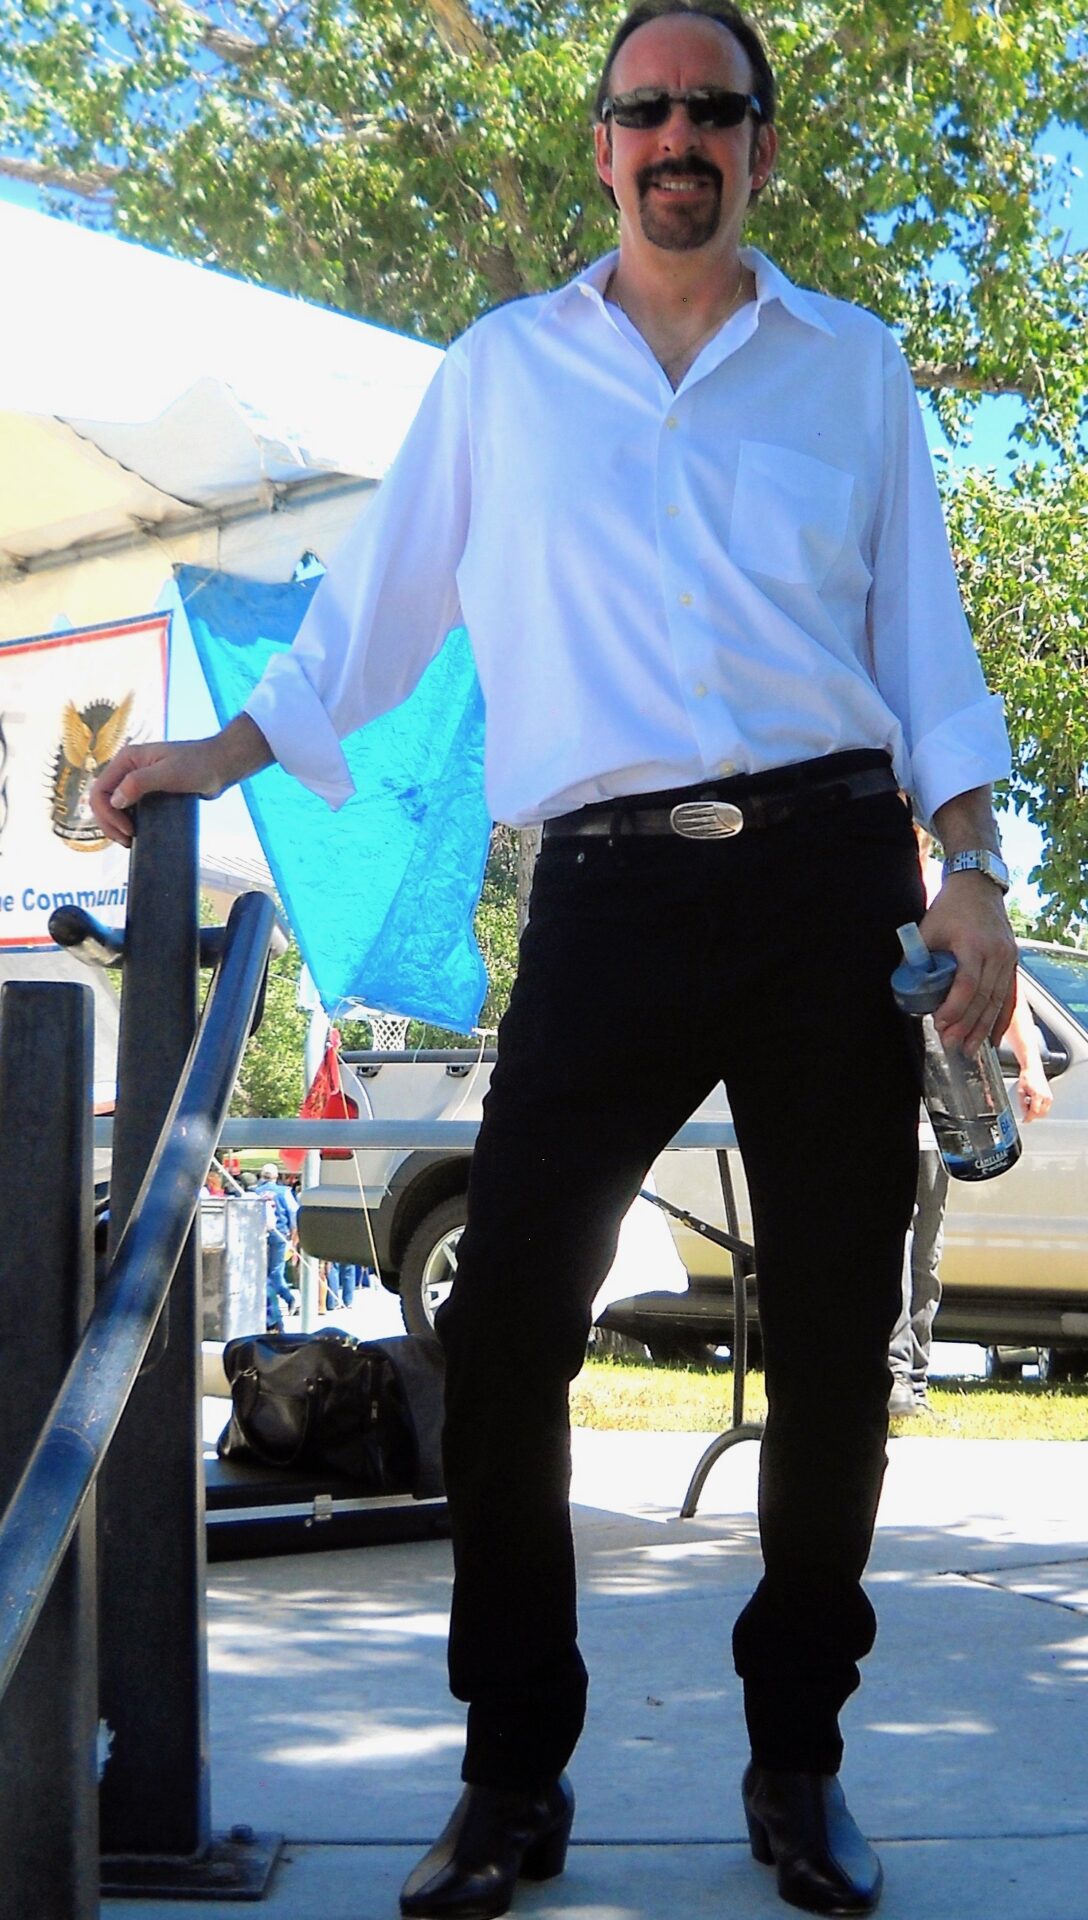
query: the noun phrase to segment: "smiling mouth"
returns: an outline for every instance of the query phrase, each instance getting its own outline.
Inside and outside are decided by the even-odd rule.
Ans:
[[[713,186],[714,182],[705,175],[697,175],[680,178],[672,177],[654,180],[649,183],[651,189],[676,196],[696,193],[708,190]]]

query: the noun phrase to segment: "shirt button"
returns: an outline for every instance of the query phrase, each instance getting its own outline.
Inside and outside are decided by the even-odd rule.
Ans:
[[[665,422],[666,428],[671,431],[678,427],[679,422],[676,416],[668,416]]]
[[[692,605],[693,597],[690,593],[686,592],[679,595],[679,604],[686,607]]]
[[[666,513],[669,518],[676,517],[680,511],[679,506],[675,503],[669,503],[666,508]]]
[[[694,693],[697,698],[701,699],[707,695],[707,688],[705,684],[701,682],[695,685],[694,689]]]

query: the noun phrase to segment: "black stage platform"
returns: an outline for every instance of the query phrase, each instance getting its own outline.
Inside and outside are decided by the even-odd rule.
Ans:
[[[237,1464],[220,1460],[212,1449],[205,1449],[207,1558],[209,1562],[447,1537],[450,1529],[445,1498],[416,1500],[408,1493],[378,1496],[366,1493],[356,1482],[335,1473]]]

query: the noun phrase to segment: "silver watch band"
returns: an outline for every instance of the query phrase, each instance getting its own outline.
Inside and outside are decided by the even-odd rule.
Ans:
[[[1009,891],[1010,879],[1007,867],[1001,857],[988,848],[965,849],[945,859],[942,868],[942,877],[946,879],[952,874],[964,871],[980,871],[1005,893]]]

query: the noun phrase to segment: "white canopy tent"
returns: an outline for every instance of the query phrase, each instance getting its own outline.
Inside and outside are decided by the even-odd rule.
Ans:
[[[0,245],[9,293],[0,334],[0,642],[148,612],[159,605],[175,565],[187,563],[265,582],[289,580],[308,551],[327,558],[389,466],[442,354],[436,347],[74,224],[0,201]],[[198,667],[187,647],[172,659],[169,733],[179,738],[216,724]],[[203,810],[202,839],[244,855],[257,848],[241,800],[234,795]]]
[[[8,287],[0,382],[0,636],[49,630],[60,605],[74,624],[147,609],[148,581],[180,559],[263,580],[287,579],[306,548],[327,550],[389,466],[441,355],[439,349],[128,242],[0,202],[0,243]]]

